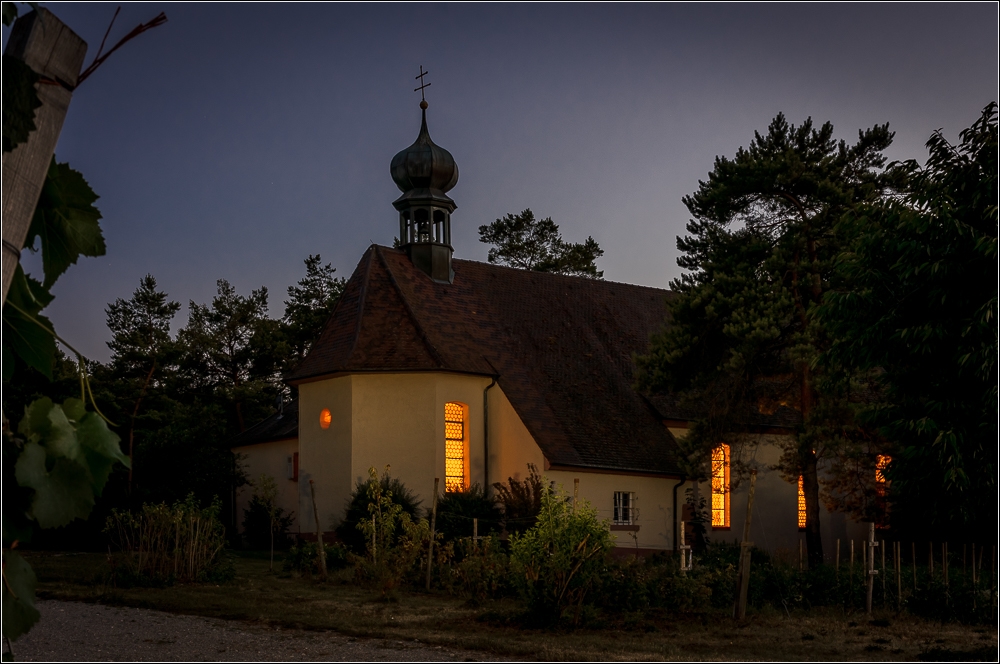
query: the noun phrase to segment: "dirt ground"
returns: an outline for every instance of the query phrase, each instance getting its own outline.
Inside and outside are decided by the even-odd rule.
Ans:
[[[473,661],[498,661],[479,652],[453,649],[401,640],[352,638],[327,631],[312,631],[269,627],[242,622],[173,614],[141,608],[111,607],[93,603],[41,600],[36,604],[42,615],[41,621],[26,635],[12,644],[14,659],[21,661]]]

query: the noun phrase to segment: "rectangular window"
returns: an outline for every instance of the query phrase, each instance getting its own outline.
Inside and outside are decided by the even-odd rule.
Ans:
[[[457,402],[447,402],[444,407],[445,423],[445,492],[463,491],[466,487],[466,423],[467,407]]]
[[[726,444],[721,444],[712,451],[712,493],[711,516],[713,528],[730,528],[730,447]]]
[[[624,491],[614,491],[613,516],[613,525],[633,525],[633,520],[635,516],[635,499],[633,493]]]
[[[806,528],[806,506],[804,490],[803,477],[800,475],[798,479],[797,510],[797,519],[798,527],[801,531]]]

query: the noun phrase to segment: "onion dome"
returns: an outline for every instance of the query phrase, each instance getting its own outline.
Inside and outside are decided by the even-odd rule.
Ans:
[[[418,137],[412,145],[396,154],[391,161],[390,170],[391,176],[396,185],[404,194],[403,198],[441,198],[449,200],[444,194],[454,187],[460,177],[457,164],[449,151],[437,145],[432,141],[427,128],[426,113],[426,102],[422,102],[422,123]]]

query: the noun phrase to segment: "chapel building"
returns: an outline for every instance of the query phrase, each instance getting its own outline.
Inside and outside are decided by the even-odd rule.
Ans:
[[[331,533],[342,518],[351,492],[373,466],[380,471],[386,466],[429,508],[436,477],[443,492],[527,477],[530,463],[550,481],[590,502],[615,532],[618,546],[641,552],[673,550],[679,545],[688,483],[679,465],[677,441],[694,417],[670,398],[644,395],[634,389],[636,355],[647,353],[651,334],[664,327],[669,290],[519,269],[453,258],[451,223],[457,206],[447,193],[458,183],[458,168],[452,155],[430,139],[424,102],[417,141],[392,158],[390,173],[402,195],[392,203],[398,214],[399,248],[371,245],[363,254],[326,326],[305,359],[285,380],[298,389],[298,400],[231,441],[251,478],[267,472],[280,482],[279,505],[296,514],[295,532],[305,537],[316,531],[310,487],[312,481],[322,531]],[[802,491],[767,467],[779,459],[775,445],[759,447],[755,514],[751,536],[758,545],[795,555],[804,525]],[[741,536],[746,507],[746,488],[730,491],[728,447],[720,446],[713,458],[713,479],[699,489],[709,502],[712,538],[728,540]],[[797,424],[796,413],[784,407],[761,422],[762,438],[786,434]],[[824,542],[861,530],[843,515],[824,511],[821,518]],[[239,521],[251,495],[245,487],[236,496]]]

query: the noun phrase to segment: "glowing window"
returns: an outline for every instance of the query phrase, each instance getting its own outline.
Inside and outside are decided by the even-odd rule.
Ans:
[[[798,528],[803,529],[806,527],[806,507],[804,490],[803,477],[800,475],[798,479],[797,515]]]
[[[730,524],[730,449],[728,445],[722,444],[712,451],[712,526],[729,528]]]
[[[327,429],[330,427],[332,420],[332,416],[330,410],[326,408],[321,410],[320,417],[320,425],[322,429]]]
[[[462,404],[448,401],[445,405],[445,490],[449,492],[465,490],[466,485],[466,418],[467,408]]]
[[[887,481],[884,472],[891,460],[891,457],[887,455],[879,454],[876,459],[875,478],[880,490],[884,490],[884,486]]]

